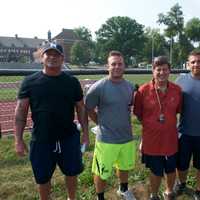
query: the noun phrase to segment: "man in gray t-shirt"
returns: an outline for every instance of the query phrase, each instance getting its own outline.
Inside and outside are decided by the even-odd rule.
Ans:
[[[109,75],[106,77],[98,81],[89,88],[85,100],[88,113],[91,119],[97,124],[98,128],[96,137],[96,141],[94,153],[92,171],[94,174],[94,181],[98,200],[104,200],[104,193],[106,181],[112,174],[112,166],[116,166],[117,172],[120,182],[120,186],[117,194],[121,196],[125,199],[136,200],[132,193],[132,192],[128,190],[128,171],[133,169],[135,153],[135,146],[132,135],[131,116],[131,107],[133,103],[134,86],[128,81],[124,80],[123,75],[125,66],[123,57],[121,53],[117,51],[111,51],[108,57],[108,64],[107,64]]]
[[[195,169],[196,167],[197,173],[196,178],[197,182],[195,195],[195,199],[200,199],[200,122],[199,124],[200,116],[200,51],[192,51],[188,58],[188,65],[191,73],[181,75],[177,78],[176,83],[182,88],[183,94],[183,103],[182,114],[181,112],[179,127],[178,127],[180,134],[179,143],[178,164],[177,162],[178,174],[180,182],[176,187],[177,193],[182,193],[186,189],[186,185],[187,175],[190,164],[191,159],[193,156],[193,165]]]

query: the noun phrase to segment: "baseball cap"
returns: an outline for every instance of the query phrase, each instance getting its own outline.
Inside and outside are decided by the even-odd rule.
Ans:
[[[41,54],[43,54],[47,51],[52,49],[57,51],[59,54],[64,55],[64,52],[62,46],[60,44],[52,43],[54,42],[51,42],[44,44],[41,49],[42,49]]]

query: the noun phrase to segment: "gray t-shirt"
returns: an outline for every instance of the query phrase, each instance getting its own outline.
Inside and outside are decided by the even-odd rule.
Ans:
[[[123,80],[118,83],[114,83],[106,77],[98,81],[91,86],[88,91],[86,97],[85,101],[86,103],[86,107],[90,109],[97,108],[98,116],[98,120],[99,130],[96,139],[101,142],[119,144],[128,142],[133,140],[132,132],[131,119],[131,107],[133,104],[133,99],[134,87],[129,81]]]
[[[178,128],[180,133],[192,136],[200,136],[200,80],[196,79],[192,77],[191,73],[187,73],[189,74],[183,74],[181,75],[177,78],[176,83],[182,88],[183,94],[183,104],[182,113],[181,113],[179,126]]]

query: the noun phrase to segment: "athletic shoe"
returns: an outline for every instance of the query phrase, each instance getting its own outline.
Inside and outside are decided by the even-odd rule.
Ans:
[[[160,200],[159,196],[155,195],[157,196],[153,196],[151,193],[149,200]]]
[[[186,184],[178,183],[177,182],[174,188],[174,194],[177,196],[182,195],[184,193],[188,195],[193,195],[193,190],[187,187]]]
[[[193,195],[194,200],[200,200],[200,191],[195,191]]]
[[[175,196],[176,196],[174,192],[168,193],[168,195],[165,191],[163,194],[163,196],[164,200],[175,200]]]
[[[135,196],[133,194],[130,190],[125,191],[127,192],[122,192],[120,189],[117,191],[117,195],[120,196],[125,200],[136,200]]]

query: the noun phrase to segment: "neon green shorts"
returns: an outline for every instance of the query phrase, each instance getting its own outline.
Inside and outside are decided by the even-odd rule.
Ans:
[[[127,171],[133,169],[134,165],[135,165],[136,155],[136,143],[135,141],[131,141],[127,143],[123,144],[112,144],[104,143],[96,141],[93,159],[92,168],[92,172],[97,175],[101,177],[102,181],[107,179],[111,176],[113,167],[118,168],[116,169]]]

